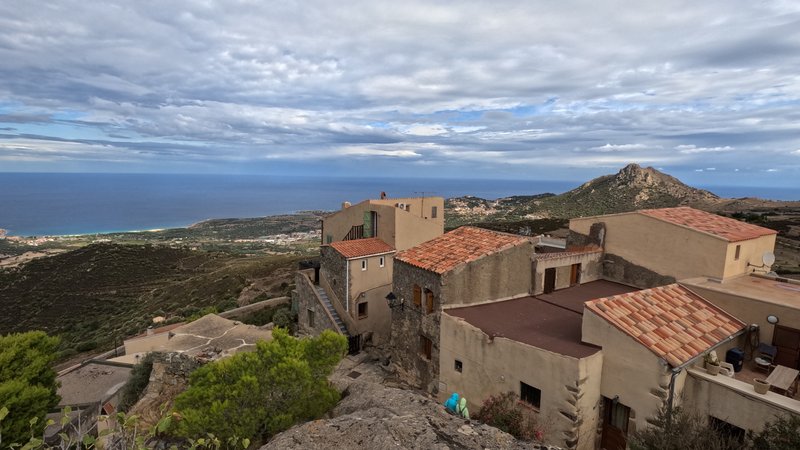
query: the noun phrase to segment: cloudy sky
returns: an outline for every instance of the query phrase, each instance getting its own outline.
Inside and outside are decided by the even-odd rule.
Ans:
[[[796,185],[800,172],[800,1],[525,2],[301,1],[67,1],[33,2],[4,0],[0,2],[0,171],[261,173],[383,176],[581,179],[618,170],[629,161],[654,166],[692,182],[706,184]]]

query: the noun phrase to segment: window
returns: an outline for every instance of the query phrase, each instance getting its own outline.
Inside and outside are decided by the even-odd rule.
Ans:
[[[739,260],[740,257],[741,245],[736,245],[735,252],[734,260]]]
[[[331,244],[333,240],[333,236],[329,234],[327,235],[326,236],[326,242],[327,244]]]
[[[456,372],[462,373],[463,371],[463,365],[462,361],[456,359],[454,363],[454,368]]]
[[[385,266],[385,257],[383,256],[382,255],[379,259],[379,267],[381,267],[381,268]]]
[[[426,314],[431,314],[434,310],[434,295],[431,291],[426,289],[425,293],[426,301]]]
[[[366,271],[367,269],[367,260],[365,259],[361,261],[361,269],[362,271]]]
[[[417,285],[414,285],[413,289],[414,305],[414,306],[419,307],[421,306],[421,302],[422,292],[421,288]]]
[[[438,214],[438,208],[437,206],[433,206],[431,209],[431,218],[437,218]]]
[[[368,314],[368,302],[358,303],[358,318],[361,319],[366,318]]]
[[[428,338],[424,336],[420,335],[420,354],[424,359],[430,360],[432,356],[432,341]]]
[[[307,316],[309,327],[313,328],[315,326],[314,319],[314,312],[312,309],[308,309],[307,312]]]
[[[411,206],[410,204],[406,204],[405,206],[405,210],[408,211],[410,211],[410,206]]]
[[[540,408],[541,396],[541,390],[531,386],[523,382],[520,382],[520,399],[525,402],[536,408]]]

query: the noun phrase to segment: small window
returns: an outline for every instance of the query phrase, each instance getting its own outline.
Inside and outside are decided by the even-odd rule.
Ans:
[[[385,257],[383,256],[382,255],[379,259],[379,265],[382,269],[385,265]]]
[[[520,399],[523,401],[536,408],[540,408],[541,396],[541,390],[531,386],[523,382],[520,382]]]
[[[315,325],[315,321],[314,312],[312,309],[308,309],[307,312],[307,316],[309,327],[312,327],[312,329]]]
[[[408,211],[410,211],[410,206],[411,206],[410,204],[406,204],[405,206],[405,210]]]
[[[456,372],[462,373],[463,371],[463,365],[462,361],[456,359],[454,363],[454,368]]]
[[[366,318],[368,315],[368,302],[358,303],[358,318],[361,319]]]
[[[426,314],[431,314],[434,310],[434,294],[430,290],[426,290],[425,292],[426,302]]]
[[[741,245],[736,245],[735,251],[735,255],[734,259],[737,260],[739,260],[740,257]]]
[[[331,244],[333,240],[333,236],[329,234],[327,235],[326,236],[326,242],[327,244]]]
[[[422,291],[420,287],[418,285],[414,285],[413,289],[414,305],[414,306],[419,307],[421,306]]]
[[[433,206],[431,209],[431,218],[437,218],[438,214],[438,208],[437,206]]]
[[[420,354],[424,359],[430,360],[432,356],[432,341],[428,338],[424,336],[420,335]]]
[[[366,271],[367,269],[367,261],[366,259],[361,261],[361,269],[362,271]]]

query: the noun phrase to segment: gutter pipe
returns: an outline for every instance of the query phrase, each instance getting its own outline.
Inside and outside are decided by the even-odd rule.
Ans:
[[[670,426],[672,417],[675,384],[675,380],[677,376],[683,369],[692,364],[695,359],[701,355],[699,355],[678,366],[671,369],[672,374],[671,375],[669,387],[669,393],[667,401],[667,426]],[[724,340],[714,345],[704,352],[707,353],[725,344],[742,335],[747,331],[747,326],[745,328],[730,336]]]

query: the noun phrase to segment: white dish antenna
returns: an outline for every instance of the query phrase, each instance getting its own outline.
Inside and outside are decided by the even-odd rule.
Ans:
[[[767,251],[762,256],[762,261],[765,266],[771,266],[774,264],[776,259],[774,253]]]

